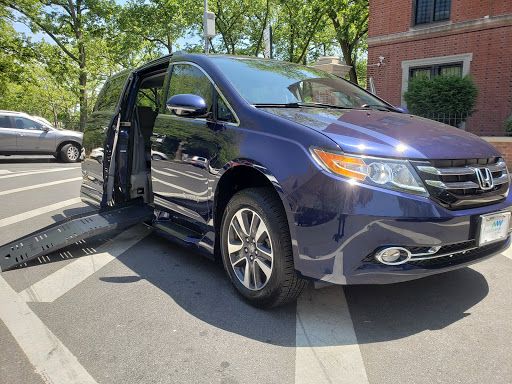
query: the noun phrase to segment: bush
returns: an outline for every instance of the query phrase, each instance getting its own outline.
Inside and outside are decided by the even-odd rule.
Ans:
[[[505,122],[505,130],[510,136],[512,133],[512,113]]]
[[[473,113],[478,91],[475,85],[470,77],[448,76],[437,76],[431,79],[424,76],[417,76],[409,82],[409,87],[404,96],[409,111],[414,114],[425,117],[447,122],[452,125],[457,126]]]

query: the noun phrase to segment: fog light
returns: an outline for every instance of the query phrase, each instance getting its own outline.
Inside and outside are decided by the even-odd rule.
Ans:
[[[384,264],[391,265],[397,265],[402,264],[410,260],[411,255],[410,251],[404,248],[400,247],[390,247],[381,250],[375,256],[378,261]]]

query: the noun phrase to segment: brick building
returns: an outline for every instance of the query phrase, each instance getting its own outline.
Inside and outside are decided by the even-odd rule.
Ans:
[[[368,42],[368,76],[373,78],[377,94],[395,105],[405,105],[403,94],[407,88],[409,79],[420,73],[430,76],[446,74],[471,75],[479,91],[475,113],[466,122],[466,130],[482,136],[505,136],[504,122],[512,113],[512,0],[370,0],[370,10]],[[512,143],[510,138],[488,138],[507,155],[507,160],[512,161]]]

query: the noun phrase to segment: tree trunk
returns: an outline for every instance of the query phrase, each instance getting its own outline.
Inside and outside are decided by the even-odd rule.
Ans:
[[[87,83],[86,60],[86,55],[84,43],[80,40],[78,44],[79,52],[79,92],[80,116],[79,131],[84,132],[86,124],[88,108],[87,104]]]
[[[351,67],[349,71],[349,75],[350,81],[354,83],[354,84],[358,84],[357,74],[356,69],[356,63],[353,59],[352,53],[353,49],[349,44],[343,42],[339,42],[341,47],[345,63]]]

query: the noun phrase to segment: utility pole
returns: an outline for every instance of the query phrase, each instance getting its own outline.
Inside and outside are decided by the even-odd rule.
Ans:
[[[204,40],[204,48],[205,54],[209,54],[209,38],[215,37],[215,14],[208,11],[208,0],[204,0],[204,11],[203,18]]]
[[[204,31],[204,50],[205,54],[208,54],[209,52],[209,44],[207,32],[208,25],[207,24],[208,3],[208,0],[204,0],[204,13],[203,17]]]

